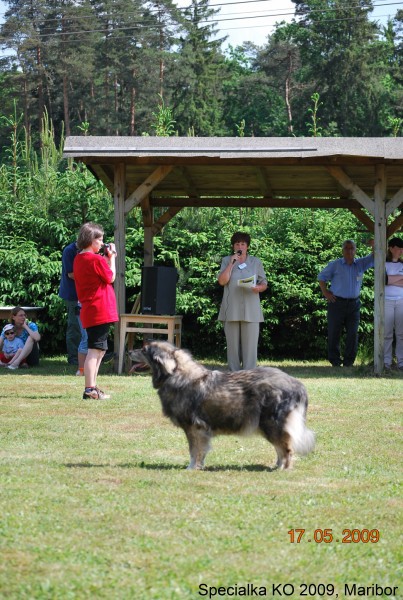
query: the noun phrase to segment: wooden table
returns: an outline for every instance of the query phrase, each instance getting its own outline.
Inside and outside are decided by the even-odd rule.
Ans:
[[[182,316],[176,315],[154,315],[132,314],[120,314],[120,321],[119,353],[118,360],[118,374],[122,374],[126,341],[126,335],[135,333],[146,334],[162,334],[167,336],[167,341],[179,347],[181,346]]]
[[[43,310],[43,307],[42,307],[20,306],[31,319],[35,319],[37,315],[37,313]],[[0,306],[0,319],[2,319],[9,320],[11,313],[12,309],[16,307],[12,306]]]

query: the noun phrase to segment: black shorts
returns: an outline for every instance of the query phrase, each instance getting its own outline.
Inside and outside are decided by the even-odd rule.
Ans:
[[[108,348],[107,340],[111,323],[106,323],[95,326],[86,328],[88,336],[88,348],[91,349],[104,350],[105,352]]]

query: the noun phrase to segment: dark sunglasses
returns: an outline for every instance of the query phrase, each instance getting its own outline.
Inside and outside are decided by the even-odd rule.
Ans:
[[[5,335],[8,335],[15,334],[15,331],[7,330],[9,331],[5,332]]]

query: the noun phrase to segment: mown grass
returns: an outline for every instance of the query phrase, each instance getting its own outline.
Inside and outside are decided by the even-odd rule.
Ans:
[[[106,403],[82,401],[82,379],[72,376],[72,370],[59,358],[43,360],[40,367],[31,371],[0,371],[1,396],[0,597],[10,599],[136,599],[153,600],[202,598],[200,584],[214,587],[253,584],[267,589],[267,597],[274,597],[271,584],[294,584],[293,598],[300,598],[300,583],[333,584],[339,598],[344,598],[344,584],[399,586],[401,558],[401,417],[403,378],[397,373],[376,379],[365,366],[343,371],[331,369],[320,363],[285,363],[278,365],[304,381],[310,395],[309,425],[317,434],[317,449],[312,455],[297,460],[293,472],[272,471],[276,453],[262,438],[217,437],[204,472],[186,472],[188,453],[183,433],[162,417],[159,401],[148,376],[118,377],[105,365],[98,383],[113,395]],[[380,530],[379,543],[341,543],[343,529]],[[316,529],[333,529],[334,541],[330,544],[310,542]],[[307,531],[299,544],[290,542],[288,531],[302,528]]]

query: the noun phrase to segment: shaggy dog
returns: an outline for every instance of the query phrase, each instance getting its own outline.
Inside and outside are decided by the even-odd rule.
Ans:
[[[293,453],[308,454],[314,447],[314,433],[305,427],[305,421],[308,399],[306,390],[301,382],[276,368],[260,367],[247,371],[230,372],[212,371],[194,361],[190,353],[165,342],[153,341],[142,348],[129,352],[132,361],[146,363],[151,368],[153,387],[158,390],[164,414],[177,426],[183,429],[188,439],[190,455],[189,469],[202,469],[212,436],[223,434],[247,434],[258,432],[274,445],[277,454],[277,468],[290,469]]]

